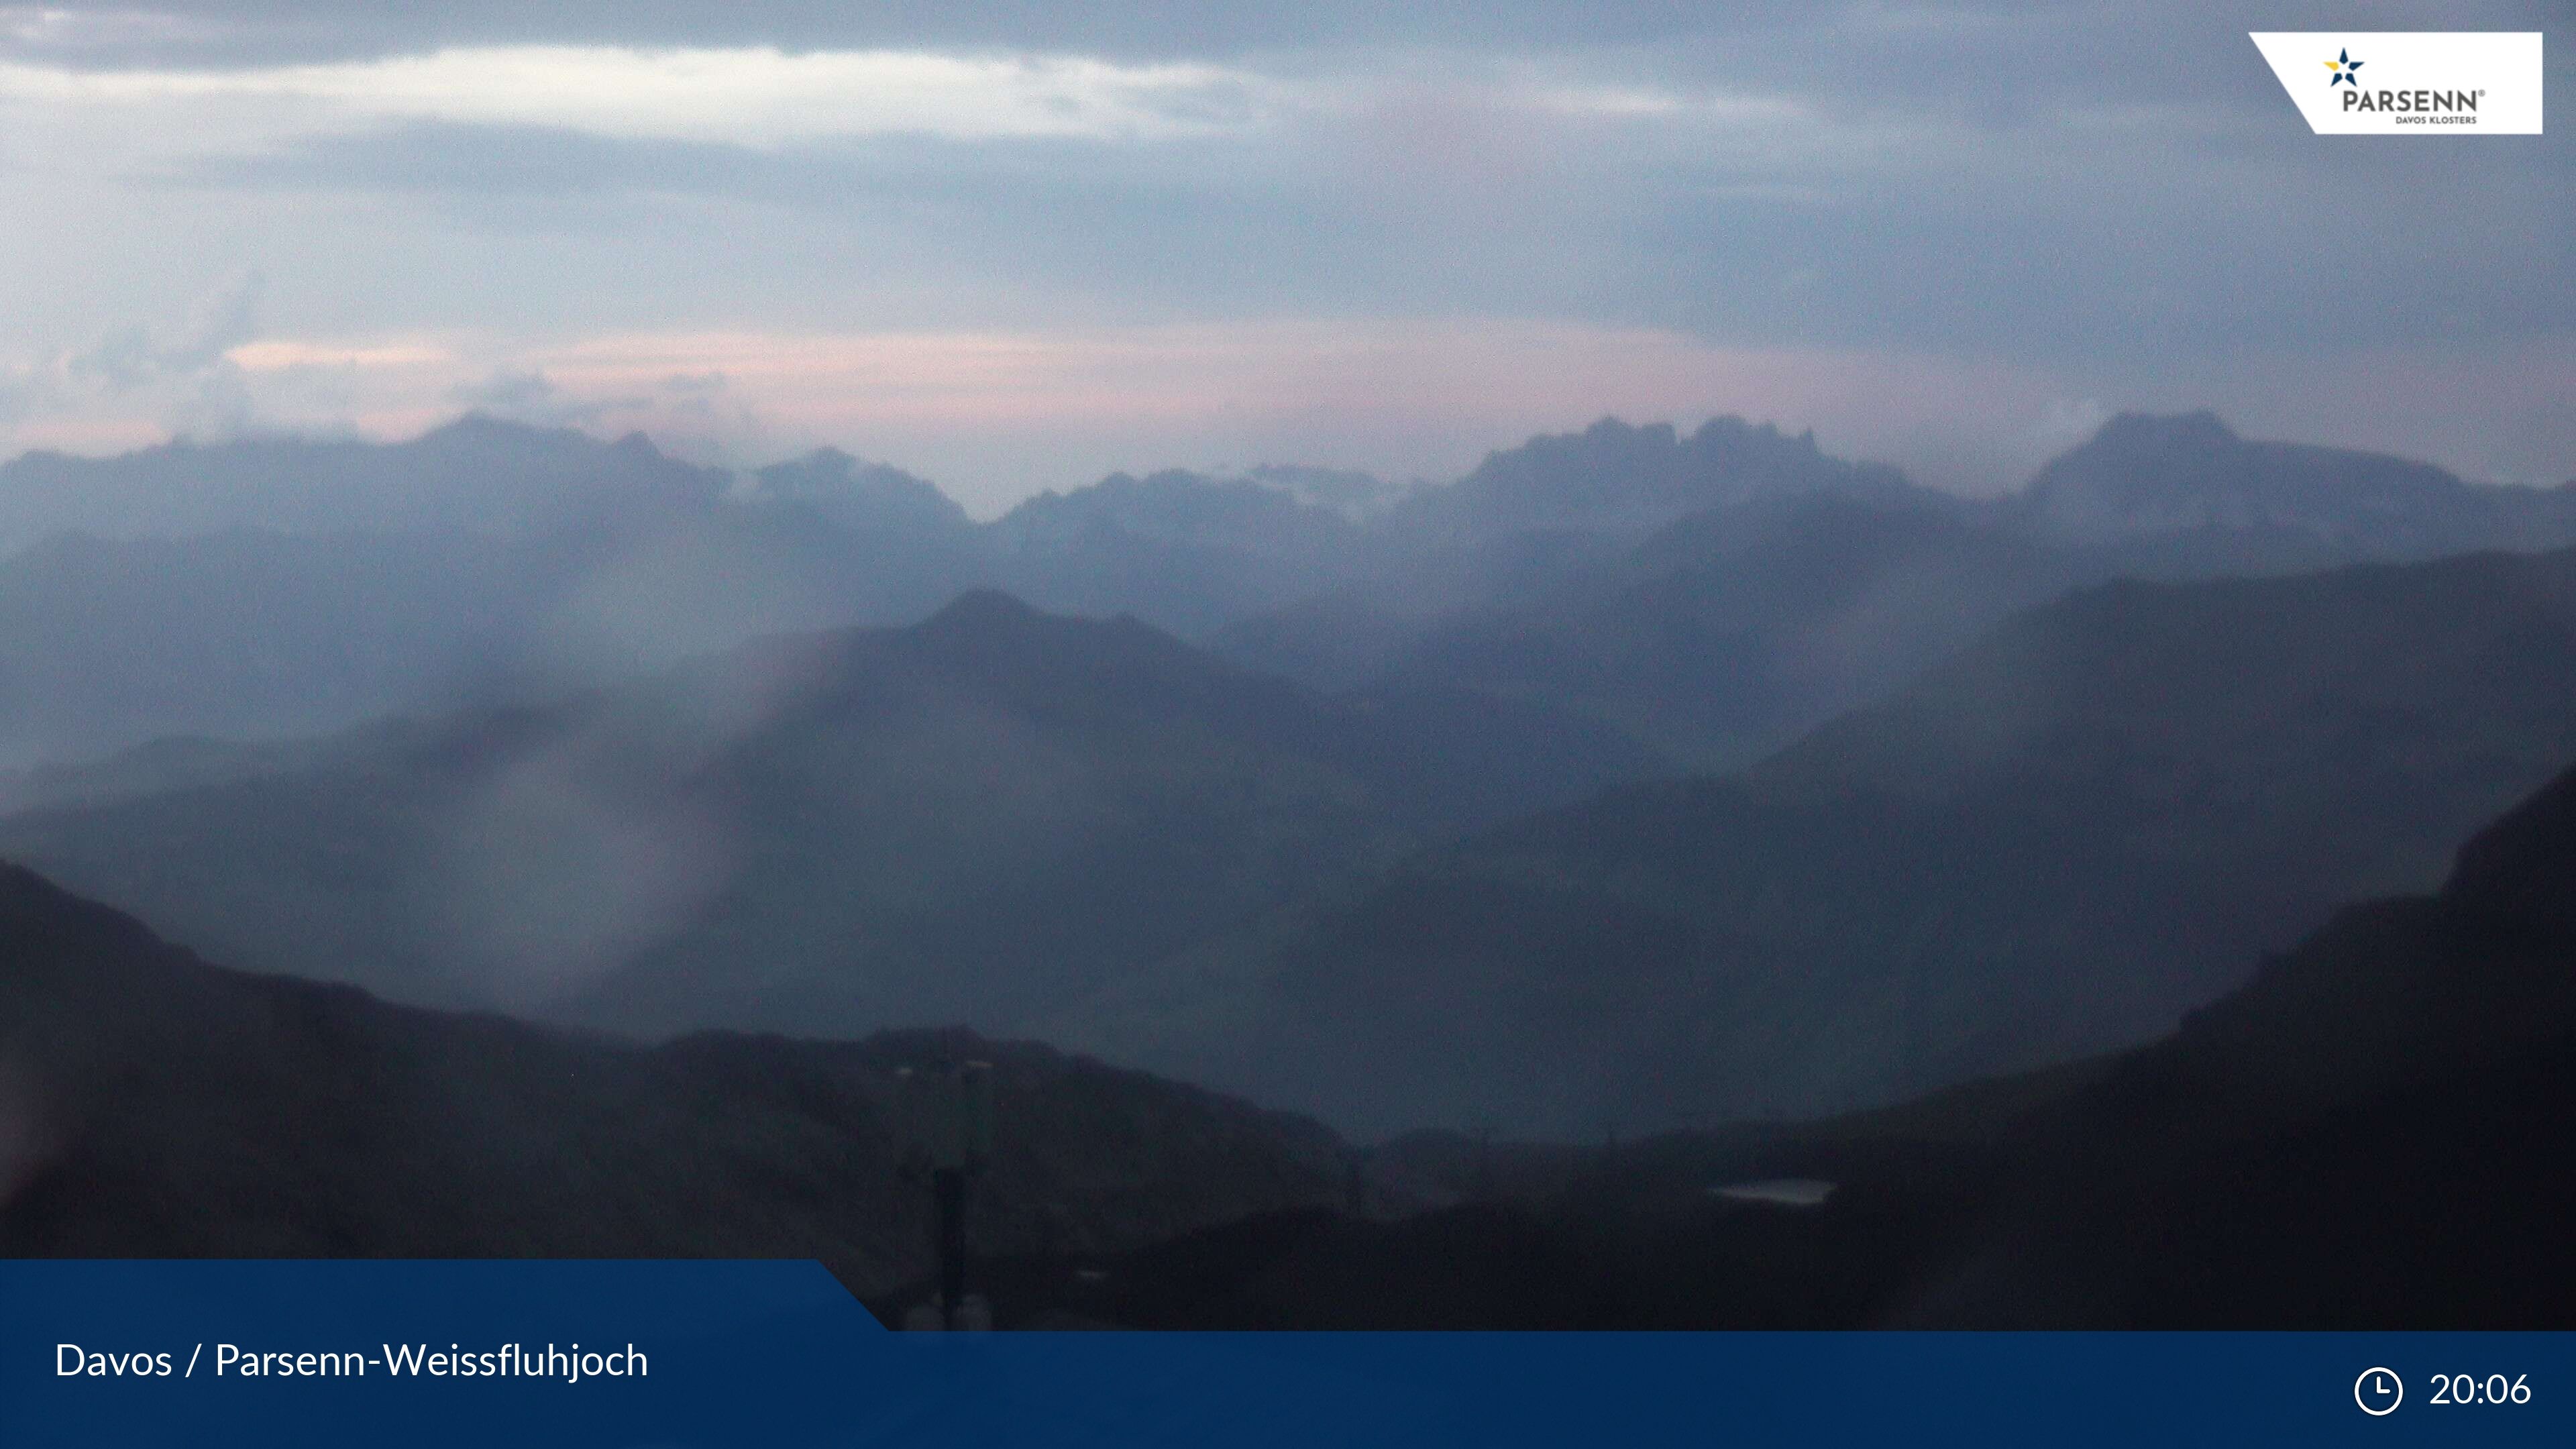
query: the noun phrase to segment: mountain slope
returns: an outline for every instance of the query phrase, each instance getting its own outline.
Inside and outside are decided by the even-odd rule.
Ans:
[[[2576,771],[2570,771],[2470,841],[2438,895],[2356,905],[2224,999],[2029,1126],[2000,1216],[1981,1242],[1920,1312],[1952,1322],[2215,1327],[2566,1328],[2576,1260],[2561,1227],[2576,1207],[2576,1179],[2564,1147],[2576,1123],[2576,823]]]
[[[1884,705],[1846,717],[1738,778],[1633,788],[1411,859],[1370,890],[1188,954],[1155,977],[1070,1015],[1051,1035],[1321,1113],[1357,1134],[1439,1124],[1584,1138],[1609,1125],[1676,1126],[1713,1116],[1832,1110],[2148,1038],[2235,984],[2260,951],[2290,942],[2348,898],[2429,885],[2453,842],[2576,755],[2576,552],[2347,569],[2317,576],[2193,585],[2110,584],[2021,615]]]
[[[2173,416],[2122,415],[2040,471],[2020,494],[1986,503],[1964,501],[1818,455],[1784,475],[1760,472],[1663,496],[1734,500],[1680,517],[1630,548],[1581,559],[1534,588],[1500,589],[1484,604],[1431,617],[1393,612],[1354,597],[1310,601],[1229,627],[1210,642],[1229,658],[1321,683],[1428,682],[1585,709],[1699,769],[1740,768],[1844,712],[1876,701],[2011,614],[2076,588],[2127,578],[2181,582],[2310,571],[2362,561],[2415,560],[2483,548],[2548,548],[2576,541],[2576,485],[2552,490],[2470,484],[2425,463],[2334,449],[2241,439],[2208,413]],[[1702,444],[1607,422],[1580,436],[1538,439],[1479,470],[1540,498],[1628,497],[1627,474],[1671,472]],[[1722,422],[1703,430],[1702,439],[1766,437]],[[1473,480],[1421,497],[1465,498]]]
[[[1634,502],[1582,470],[1591,454],[1545,438],[1490,460],[1485,478],[1408,527],[1390,522],[1358,476],[1278,468],[1240,479],[1170,471],[1041,496],[980,526],[928,482],[828,449],[736,477],[667,458],[638,434],[611,443],[472,415],[399,444],[264,438],[212,445],[175,443],[99,460],[36,452],[0,465],[0,768],[92,758],[170,734],[270,738],[344,727],[378,714],[565,692],[774,632],[917,620],[967,587],[1000,586],[1051,607],[1103,616],[1127,613],[1194,637],[1302,599],[1360,587],[1406,599],[1477,601],[1563,571],[1601,530],[1629,526]],[[1589,435],[1634,464],[1658,478],[1696,458],[1693,488],[1732,495],[1796,463],[1825,477],[1849,468],[1764,433],[1730,452],[1606,424]],[[1527,515],[1547,497],[1547,529],[1453,530],[1489,494]],[[1702,444],[1744,429],[1703,429]]]
[[[974,1236],[1005,1324],[1084,1319],[1169,1327],[1736,1327],[2565,1328],[2576,1265],[2562,1228],[2576,1195],[2564,1148],[2576,1094],[2576,770],[2473,838],[2438,896],[2354,907],[2160,1044],[2040,1079],[1992,1083],[1866,1117],[1582,1150],[1493,1148],[1474,1202],[1412,1217],[1386,1181],[1406,1145],[1367,1155],[1367,1177],[1315,1126],[1035,1049],[926,1033],[842,1046],[703,1036],[650,1051],[581,1041],[506,1022],[390,1008],[348,990],[222,972],[16,869],[0,869],[0,1250],[15,1253],[810,1254],[889,1305],[925,1273],[922,1194],[895,1165],[908,1118],[897,1070],[969,1054],[997,1063],[996,1157],[977,1194]],[[1809,1211],[1726,1204],[1707,1187],[1763,1173],[1827,1177],[1833,1194]],[[1365,1191],[1394,1222],[1331,1213]]]
[[[970,594],[918,627],[773,639],[648,681],[547,704],[374,729],[289,760],[229,772],[203,764],[168,792],[139,787],[143,766],[55,774],[42,786],[58,802],[0,820],[0,849],[230,958],[427,1002],[506,1006],[651,1034],[716,1024],[834,1033],[957,1019],[998,1031],[1062,1006],[1107,979],[1409,846],[1649,772],[1652,758],[1602,731],[1531,707],[1431,691],[1332,700],[1224,665],[1132,620],[1097,623],[1044,616],[998,593]]]
[[[314,538],[237,530],[195,539],[110,541],[84,536],[56,538],[0,562],[0,764],[88,758],[165,735],[210,734],[242,738],[319,731],[422,702],[459,698],[515,653],[513,637],[518,621],[545,613],[545,583],[514,560],[512,546],[458,531]]]
[[[827,453],[763,471],[748,492],[727,492],[722,474],[668,460],[637,436],[616,444],[472,418],[401,444],[267,442],[157,448],[102,461],[31,455],[0,468],[0,540],[21,524],[34,539],[0,561],[0,766],[87,759],[166,735],[281,736],[335,729],[383,713],[563,692],[775,631],[918,618],[985,574],[975,527],[928,483]]]
[[[928,1192],[898,1171],[916,1129],[900,1070],[971,1057],[994,1063],[995,1157],[978,1188],[973,1230],[979,1250],[1022,1250],[1042,1241],[1097,1250],[1127,1246],[1246,1213],[1329,1200],[1339,1183],[1338,1145],[1316,1125],[1030,1046],[936,1032],[823,1045],[708,1034],[650,1050],[604,1044],[503,1020],[390,1007],[352,989],[225,971],[155,939],[133,920],[63,893],[22,869],[0,866],[0,1253],[132,1256],[818,1256],[860,1292],[882,1292],[927,1270]]]
[[[1044,607],[1082,614],[1131,613],[1157,626],[1195,637],[1238,619],[1342,584],[1354,568],[1358,528],[1341,513],[1246,479],[1223,479],[1174,470],[1139,478],[1120,473],[1067,494],[1048,492],[1027,500],[986,528],[997,580]]]
[[[953,595],[955,580],[977,576],[965,553],[924,540],[877,537],[822,520],[807,503],[723,507],[703,514],[598,521],[530,540],[505,540],[452,531],[308,536],[242,531],[185,539],[55,539],[0,562],[0,765],[87,759],[170,734],[271,738],[345,727],[374,715],[567,692],[779,631],[918,617]]]
[[[2156,1044],[2039,1073],[1971,1083],[1888,1109],[1806,1123],[1749,1123],[1609,1145],[1498,1144],[1423,1133],[1366,1153],[1369,1180],[1444,1206],[1405,1218],[1398,1204],[1270,1213],[1080,1265],[1038,1254],[989,1266],[1006,1326],[1067,1314],[1137,1326],[1261,1328],[1927,1328],[2436,1330],[2567,1329],[2576,1315],[2576,1256],[2563,1227],[2576,1206],[2576,1172],[2564,1147],[2576,1121],[2576,790],[2573,768],[2472,839],[2439,894],[2355,905]],[[1761,1181],[1807,1193],[1743,1191]]]
[[[0,767],[95,756],[166,734],[276,736],[340,727],[383,712],[560,693],[773,632],[914,620],[969,586],[998,586],[1060,611],[1133,615],[1319,688],[1435,686],[1582,709],[1700,768],[1732,768],[1891,687],[2015,608],[2110,577],[2193,578],[2576,540],[2576,491],[2479,487],[2405,460],[2237,438],[2209,416],[2118,418],[2011,499],[1970,505],[1737,418],[1716,418],[1690,434],[1611,421],[1497,452],[1458,482],[1388,493],[1361,477],[1279,468],[1234,478],[1170,471],[1043,495],[981,526],[926,481],[828,449],[736,477],[668,459],[638,435],[612,443],[473,416],[401,444],[268,440],[160,447],[95,461],[37,452],[0,466]]]
[[[1534,437],[1517,448],[1491,454],[1472,472],[1446,488],[1420,490],[1377,520],[1388,531],[1460,536],[1584,529],[1636,539],[1687,515],[1760,497],[1828,493],[1860,498],[1900,496],[1914,490],[1897,471],[1883,465],[1855,464],[1823,454],[1811,433],[1792,437],[1737,417],[1719,417],[1684,438],[1666,423],[1638,427],[1605,417],[1581,433]]]
[[[1870,703],[2011,613],[2073,588],[2126,577],[2174,581],[2311,571],[2361,561],[2422,559],[2485,548],[2541,549],[2576,542],[2576,491],[2472,485],[2425,463],[2325,448],[2240,439],[2207,413],[2169,417],[2123,415],[2041,470],[2021,493],[1984,503],[1953,498],[1722,420],[1693,440],[1605,423],[1580,436],[1536,439],[1447,490],[1425,490],[1412,506],[1463,513],[1446,527],[1469,537],[1468,499],[1502,517],[1547,518],[1546,499],[1565,508],[1552,561],[1441,594],[1312,600],[1232,625],[1210,640],[1227,657],[1327,686],[1370,680],[1430,681],[1583,707],[1701,769],[1735,769],[1846,710]],[[1660,498],[1680,509],[1657,532],[1611,544],[1617,501]],[[1692,473],[1684,461],[1731,437],[1741,457],[1697,483],[1650,480]]]
[[[2317,446],[2241,439],[2209,412],[2170,416],[2124,414],[2109,421],[2088,442],[2048,463],[2021,494],[2002,505],[2007,520],[2042,537],[2074,544],[2235,534],[2268,541],[2286,563],[2364,558],[2409,559],[2487,548],[2546,548],[2576,537],[2576,487],[2541,489],[2471,485],[2432,465],[2400,458]]]
[[[1958,502],[1920,490],[1865,498],[1830,495],[1757,499],[1669,524],[1619,561],[1538,600],[1458,618],[1380,663],[1377,679],[1444,684],[1586,708],[1702,769],[1740,766],[1842,710],[1876,699],[2016,608],[2034,604],[2087,577],[2090,570],[2062,552],[1992,528]]]
[[[531,537],[608,513],[687,513],[711,506],[725,490],[725,474],[666,458],[638,433],[609,444],[570,429],[542,429],[471,415],[406,442],[388,445],[279,438],[202,445],[183,441],[98,459],[35,451],[0,465],[0,553],[70,532],[110,539],[181,538],[241,529],[304,535],[455,530],[501,537]]]

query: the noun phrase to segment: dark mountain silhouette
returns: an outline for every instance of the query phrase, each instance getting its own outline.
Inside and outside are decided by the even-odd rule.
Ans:
[[[1116,1250],[1249,1213],[1329,1200],[1342,1178],[1340,1145],[1314,1124],[1026,1044],[991,1042],[956,1032],[887,1035],[849,1044],[701,1034],[648,1051],[483,1016],[456,1016],[386,1005],[352,988],[226,971],[158,940],[132,919],[68,895],[16,867],[0,867],[0,1254],[121,1256],[817,1256],[861,1293],[881,1293],[927,1269],[928,1193],[899,1170],[921,1112],[899,1070],[970,1058],[994,1064],[994,1155],[975,1195],[975,1239],[994,1250]]]
[[[1067,1019],[1049,1035],[1318,1113],[1363,1136],[1431,1124],[1585,1138],[1612,1124],[1649,1127],[1772,1111],[1813,1114],[2149,1038],[2237,983],[2260,951],[2294,940],[2346,899],[2430,884],[2451,844],[2576,752],[2576,552],[2361,567],[2285,579],[2099,586],[2019,616],[1882,705],[1847,716],[1739,777],[1634,787],[1415,857],[1367,889],[1201,948]]]
[[[2567,1328],[2576,1296],[2576,1251],[2559,1228],[2576,1209],[2576,1175],[2565,1150],[2576,1114],[2576,774],[2572,770],[2470,841],[2440,894],[2355,905],[2164,1041],[2131,1055],[2101,1080],[2026,1122],[1994,1226],[1918,1312],[1963,1322],[2222,1327]],[[2511,1272],[2474,1271],[2466,1260],[2511,1262]]]
[[[235,765],[146,758],[21,781],[42,805],[0,821],[0,848],[232,959],[302,975],[354,981],[411,1001],[507,1006],[651,1034],[714,1024],[834,1032],[959,1020],[998,1030],[1062,1007],[1126,971],[1418,844],[1652,772],[1652,758],[1597,728],[1533,707],[1432,690],[1331,698],[1232,668],[1132,620],[1098,623],[1045,616],[1001,594],[976,593],[914,628],[784,637],[697,662],[664,677],[555,703],[390,726]]]
[[[996,1063],[996,1158],[975,1199],[976,1286],[996,1298],[1003,1326],[1555,1328],[1957,1326],[2565,1329],[2576,1269],[2561,1227],[2576,1198],[2564,1147],[2576,1096],[2576,770],[2472,839],[2439,895],[2355,906],[2158,1044],[2030,1077],[1973,1084],[1883,1112],[1573,1148],[1415,1138],[1352,1154],[1316,1125],[1038,1048],[928,1032],[837,1045],[706,1034],[652,1049],[616,1046],[504,1021],[389,1007],[350,989],[221,971],[18,869],[0,870],[0,1252],[45,1254],[814,1255],[886,1311],[914,1301],[927,1270],[923,1197],[898,1166],[914,1115],[898,1070],[969,1056]],[[1718,1194],[1761,1179],[1804,1181],[1826,1192]],[[2509,1259],[2512,1272],[2463,1267],[2484,1255]]]
[[[2576,1207],[2576,1172],[2565,1149],[2576,1110],[2576,769],[2473,838],[2439,894],[2356,905],[2152,1046],[2025,1076],[1975,1082],[1892,1108],[1812,1123],[1762,1123],[1584,1147],[1483,1143],[1429,1133],[1377,1147],[1342,1203],[1266,1213],[1120,1254],[1014,1254],[986,1269],[1006,1327],[1084,1321],[1156,1328],[1757,1328],[2554,1329],[2576,1321],[2576,1258],[2562,1227]]]

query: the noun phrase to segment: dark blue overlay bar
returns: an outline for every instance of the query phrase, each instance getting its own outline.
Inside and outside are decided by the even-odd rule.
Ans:
[[[2576,1431],[2576,1334],[2307,1334],[900,1335],[884,1333],[819,1265],[789,1262],[108,1262],[0,1261],[0,1445],[390,1445],[1785,1445],[2571,1444]]]

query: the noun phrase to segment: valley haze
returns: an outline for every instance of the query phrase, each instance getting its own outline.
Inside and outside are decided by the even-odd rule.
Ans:
[[[2396,457],[2242,439],[2212,414],[2116,416],[2013,493],[1964,499],[1731,417],[1688,431],[1608,420],[1493,455],[1456,483],[1397,488],[1319,470],[1116,475],[978,524],[927,482],[829,450],[737,475],[671,460],[651,444],[470,416],[398,445],[273,439],[0,464],[0,530],[30,541],[0,563],[4,723],[35,763],[6,780],[0,851],[225,959],[437,1006],[499,1010],[653,1039],[714,1027],[836,1037],[944,1025],[1053,1041],[1313,1113],[1366,1137],[1435,1128],[1563,1139],[1845,1110],[2150,1039],[2353,897],[2432,886],[2455,843],[2576,755],[2576,489],[2477,485]],[[138,743],[83,763],[55,741]]]

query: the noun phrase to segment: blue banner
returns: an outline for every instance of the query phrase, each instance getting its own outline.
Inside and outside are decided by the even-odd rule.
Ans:
[[[0,1261],[0,1445],[745,1445],[1818,1445],[1961,1442],[1992,1445],[2576,1443],[2576,1335],[2448,1334],[886,1334],[819,1265],[788,1262],[152,1262]]]

